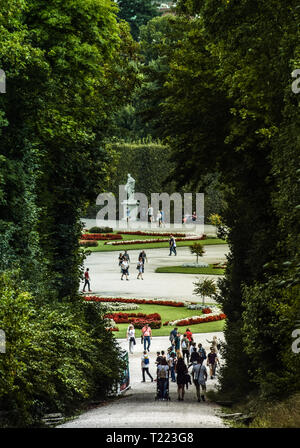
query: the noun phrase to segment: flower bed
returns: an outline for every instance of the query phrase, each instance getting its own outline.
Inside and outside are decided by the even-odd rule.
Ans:
[[[82,234],[81,236],[81,240],[97,240],[95,241],[104,240],[123,240],[122,235],[116,234],[98,234],[94,233],[96,234]]]
[[[166,301],[160,300],[143,299],[127,298],[111,298],[107,297],[89,296],[84,296],[84,300],[88,301],[103,302],[109,302],[116,303],[114,302],[127,303],[146,304],[157,305],[170,306],[179,307],[183,307],[185,306],[183,302],[178,302],[167,300]]]
[[[117,323],[121,324],[122,323],[131,323],[135,319],[141,319],[148,322],[149,321],[161,321],[161,317],[158,313],[148,314],[148,315],[144,313],[109,313],[104,315],[104,318],[108,319],[112,319]]]
[[[169,321],[164,323],[164,326],[168,325],[173,326],[187,326],[201,323],[205,322],[209,322],[226,319],[226,315],[219,310],[219,309],[215,307],[211,307],[211,309],[205,307],[206,313],[203,314],[205,315],[199,316],[193,316],[173,321]]]
[[[154,232],[136,231],[120,231],[116,233],[119,234],[135,235],[154,236],[166,236],[170,237],[171,233],[175,238],[178,237],[185,237],[188,235],[185,233],[180,233],[162,232]]]
[[[127,244],[125,245],[140,244],[160,243],[163,242],[169,242],[169,238],[161,238],[159,239],[139,240],[134,240],[118,242],[119,241],[113,242],[106,242],[103,244],[112,245],[122,245]],[[196,241],[205,239],[204,235],[200,236],[202,237],[197,236],[193,237],[179,238],[176,239],[177,242],[182,241]]]
[[[204,309],[205,310],[209,310],[209,314],[210,313],[212,312],[210,308],[204,305],[199,304],[195,303],[197,304],[191,304],[187,306],[188,309],[195,310],[202,310],[203,313],[205,313]]]
[[[157,320],[149,320],[134,318],[132,318],[131,322],[134,326],[135,328],[142,329],[147,323],[151,328],[152,329],[157,329],[161,328],[162,322]]]

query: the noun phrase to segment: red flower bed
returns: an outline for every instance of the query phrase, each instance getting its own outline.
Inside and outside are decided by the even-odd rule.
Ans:
[[[202,309],[202,311],[203,314],[208,314],[212,313],[211,309],[209,308],[206,308]]]
[[[184,237],[188,236],[184,233],[180,233],[162,232],[153,232],[135,231],[120,231],[116,233],[119,234],[137,235],[154,236],[169,236],[170,238],[171,233],[175,238],[178,237]]]
[[[194,319],[192,318],[188,319],[184,319],[176,323],[176,326],[186,326],[203,323],[205,322],[209,322],[226,319],[226,315],[223,313],[218,314],[220,315],[212,316],[208,316],[205,318],[199,319],[201,318]],[[166,324],[165,322],[164,325]]]
[[[97,240],[95,241],[102,240],[122,240],[123,238],[121,235],[117,234],[82,234],[81,237],[82,240]]]
[[[148,322],[151,321],[161,321],[161,317],[158,313],[148,314],[149,315],[142,313],[111,313],[104,315],[104,317],[105,318],[113,319],[116,323],[133,323],[133,320],[137,319],[141,319]]]
[[[151,328],[152,329],[157,329],[161,328],[161,321],[159,320],[149,320],[134,318],[132,318],[131,322],[134,326],[135,328],[142,329],[147,323]]]
[[[119,328],[115,327],[113,328],[108,328],[105,330],[110,331],[119,331]]]
[[[168,300],[166,301],[161,300],[141,299],[116,298],[109,298],[94,296],[84,296],[84,300],[88,301],[103,302],[110,302],[114,303],[118,302],[123,303],[149,304],[156,305],[169,306],[180,307],[184,307],[184,303],[182,302],[177,302]]]

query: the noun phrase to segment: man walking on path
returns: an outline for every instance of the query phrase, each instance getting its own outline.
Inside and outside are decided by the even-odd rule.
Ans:
[[[90,283],[89,268],[87,268],[84,274],[85,282],[83,288],[83,292],[85,292],[85,287],[88,286],[88,292],[92,292],[90,288]]]
[[[207,375],[207,370],[200,359],[197,359],[197,364],[193,366],[192,373],[193,382],[194,382],[196,389],[196,391],[198,402],[200,402],[200,386],[202,390],[202,392],[201,396],[202,400],[202,401],[206,401],[205,398],[206,387]]]
[[[186,356],[186,358],[187,366],[189,363],[189,341],[186,334],[185,333],[181,342],[181,348],[184,361]]]
[[[153,378],[149,371],[149,366],[150,362],[149,357],[145,349],[141,358],[141,362],[142,374],[143,379],[142,382],[145,382],[145,372],[150,377],[151,381],[152,382],[153,382]]]
[[[144,274],[144,269],[145,261],[148,262],[148,260],[146,254],[144,250],[143,249],[140,253],[138,258],[140,258],[138,259],[142,258],[143,264],[143,271],[142,271]]]
[[[123,259],[122,263],[121,264],[121,271],[122,273],[121,280],[123,280],[123,277],[125,274],[126,280],[130,280],[128,279],[129,271],[128,273],[129,265],[129,264],[127,260]]]
[[[173,255],[172,254],[173,251],[176,257],[177,254],[176,251],[176,242],[174,237],[172,236],[174,235],[170,235],[169,245],[170,247],[170,251],[169,256]]]
[[[152,332],[150,327],[147,323],[142,329],[142,332],[144,344],[144,350],[146,353],[146,349],[149,353],[150,349],[150,345],[152,343],[150,342],[152,338]],[[146,348],[146,342],[147,343],[147,350]]]

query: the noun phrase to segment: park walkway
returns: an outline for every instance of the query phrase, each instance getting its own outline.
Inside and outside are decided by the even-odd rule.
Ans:
[[[131,387],[122,397],[112,401],[104,406],[100,406],[88,411],[71,421],[59,426],[63,428],[179,428],[221,428],[225,426],[218,414],[219,406],[213,403],[205,402],[198,403],[194,385],[190,385],[183,402],[177,402],[177,384],[170,382],[170,401],[155,401],[156,383],[152,383],[146,375],[146,382],[142,384],[141,363],[141,358],[143,347],[138,339],[134,354],[129,354],[130,374],[130,381]],[[154,337],[150,349],[150,373],[155,379],[155,367],[156,351],[167,350],[169,343],[168,337]],[[223,341],[223,333],[194,334],[195,343],[201,342],[207,351],[210,345],[205,339],[211,340],[214,334]],[[207,379],[207,390],[215,388],[217,380]],[[122,348],[127,349],[127,340],[118,340]]]

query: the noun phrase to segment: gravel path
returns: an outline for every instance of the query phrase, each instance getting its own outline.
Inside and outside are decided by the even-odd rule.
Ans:
[[[221,428],[226,426],[218,415],[219,406],[208,402],[198,403],[194,385],[190,385],[185,394],[185,399],[182,403],[177,401],[177,384],[170,382],[170,401],[155,401],[156,383],[147,378],[145,383],[141,382],[142,378],[140,362],[142,347],[138,339],[134,354],[130,354],[130,380],[131,388],[120,398],[115,400],[104,406],[97,407],[84,413],[80,416],[69,422],[59,426],[63,428],[179,428]],[[157,337],[152,339],[150,350],[150,373],[155,379],[155,367],[156,351],[168,348],[169,344],[168,337]],[[201,342],[205,348],[209,349],[210,344],[205,340],[212,340],[213,333],[193,335],[197,343]],[[217,380],[208,379],[206,389],[210,390],[216,386]],[[127,340],[119,340],[121,347],[127,350]],[[224,333],[215,333],[222,341]]]

